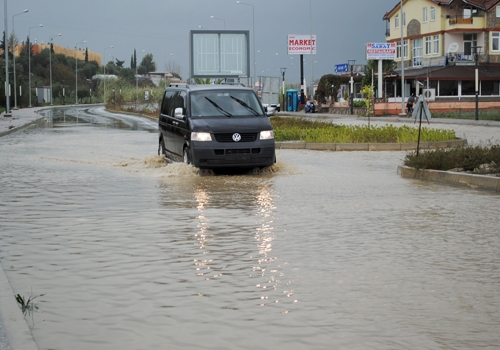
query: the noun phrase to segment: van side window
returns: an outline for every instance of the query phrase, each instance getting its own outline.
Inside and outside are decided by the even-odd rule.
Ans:
[[[161,112],[162,114],[167,115],[173,117],[175,109],[180,107],[183,108],[183,114],[186,114],[186,91],[173,90],[175,91],[166,91],[163,101]]]

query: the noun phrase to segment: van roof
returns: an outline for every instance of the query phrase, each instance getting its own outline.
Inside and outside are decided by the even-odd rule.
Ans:
[[[245,87],[240,85],[218,84],[198,84],[200,85],[195,84],[191,85],[192,84],[171,84],[165,89],[174,88],[178,88],[187,89],[192,91],[201,90],[236,90],[234,89],[241,90],[248,90],[252,91],[252,89],[248,87]]]

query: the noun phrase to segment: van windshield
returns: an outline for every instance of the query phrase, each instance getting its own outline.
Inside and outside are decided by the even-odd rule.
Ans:
[[[263,116],[264,113],[256,96],[252,91],[225,90],[223,91],[206,91],[192,92],[190,100],[191,108],[191,115],[194,117],[220,117]]]

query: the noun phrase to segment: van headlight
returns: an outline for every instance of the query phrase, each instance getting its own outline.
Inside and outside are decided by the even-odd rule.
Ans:
[[[206,132],[192,132],[191,135],[191,141],[212,141],[211,134]]]
[[[260,134],[260,140],[263,140],[274,139],[274,131],[272,130],[268,130],[264,131],[261,131]]]

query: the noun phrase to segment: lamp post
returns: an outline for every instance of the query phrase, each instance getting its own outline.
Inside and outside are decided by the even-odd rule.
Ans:
[[[256,78],[256,64],[255,53],[256,55],[255,46],[255,22],[254,9],[254,5],[246,3],[239,1],[237,1],[237,4],[245,5],[247,6],[251,6],[252,8],[252,18],[253,22],[252,26],[253,46],[253,61],[254,65],[253,70],[253,89],[255,88]]]
[[[104,104],[106,104],[106,69],[105,71],[106,65],[106,49],[109,48],[114,48],[114,46],[110,46],[105,48],[104,49],[104,60],[103,64],[104,72],[104,78],[103,76],[104,82]]]
[[[15,56],[16,58],[15,51],[15,47],[13,47],[13,56],[14,76],[14,109],[18,109],[17,104],[17,86],[16,75],[16,71]],[[12,16],[12,33],[15,34],[14,29],[14,17],[28,12],[30,11],[27,9],[26,8],[23,12],[16,14]]]
[[[135,63],[136,67],[135,66],[136,73],[135,75],[136,79],[136,94],[135,109],[137,110],[138,93],[138,67],[137,62]],[[140,51],[143,52],[145,52],[145,50]]]
[[[51,55],[53,44],[53,37],[50,38],[49,53],[49,58],[50,76],[50,104],[52,107],[53,103],[53,96],[52,77],[52,68],[51,59]],[[60,33],[56,35],[58,36],[62,36],[62,34]]]
[[[78,104],[78,76],[77,72],[78,54],[78,47],[77,49],[78,44],[85,43],[88,41],[84,40],[80,42],[78,42],[75,46],[75,104]]]
[[[355,63],[355,60],[348,60],[348,61],[350,68],[351,77],[350,82],[350,114],[353,115],[354,113],[354,108],[353,104],[354,100],[354,86],[353,71],[353,67]]]
[[[6,117],[10,117],[11,116],[10,111],[10,101],[9,88],[10,86],[9,81],[8,58],[8,28],[7,23],[8,25],[7,14],[7,0],[4,0],[4,23],[5,33],[4,31],[5,37],[5,48],[4,52],[5,56],[5,73],[6,77],[5,84],[6,108],[4,116]]]
[[[30,109],[32,107],[31,92],[31,50],[32,44],[30,34],[30,30],[33,28],[43,27],[43,24],[39,24],[38,26],[29,27],[28,32],[28,36],[29,42],[28,49],[29,69],[29,88],[28,86],[29,94],[29,105]]]
[[[285,73],[287,68],[285,67],[282,68],[280,68],[280,69],[282,76],[282,97],[283,95],[282,103],[280,107],[280,111],[282,106],[286,112],[285,99]]]
[[[479,75],[478,66],[480,55],[479,49],[480,50],[482,46],[473,46],[472,48],[473,52],[473,56],[475,63],[475,118],[476,122],[479,118],[478,117],[479,97]]]
[[[401,64],[402,73],[401,78],[401,89],[402,103],[401,107],[402,109],[401,114],[405,116],[405,65],[404,60],[405,56],[404,49],[404,42],[403,21],[403,14],[404,16],[403,7],[403,0],[400,0],[400,14],[401,42],[400,48]]]
[[[314,101],[314,79],[313,60],[313,43],[312,24],[312,0],[310,0],[310,49],[310,59],[311,79],[311,93],[310,93],[312,101]]]
[[[215,19],[223,21],[224,25],[224,31],[226,27],[225,26],[225,20],[221,18],[218,18],[214,16],[210,16],[211,19]]]

